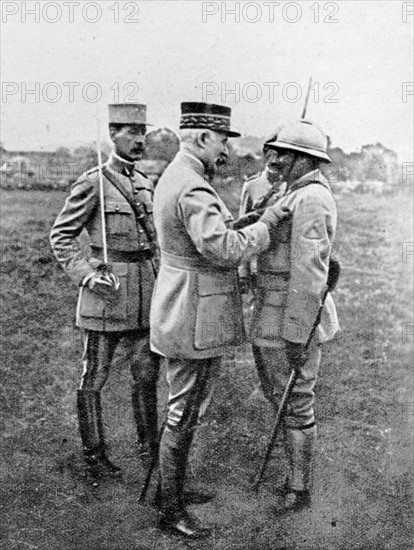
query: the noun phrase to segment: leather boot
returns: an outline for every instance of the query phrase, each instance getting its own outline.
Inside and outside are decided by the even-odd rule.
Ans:
[[[134,416],[138,437],[138,451],[141,458],[151,460],[158,452],[158,429],[157,406],[157,391],[156,384],[143,382],[141,383],[133,383],[131,397]]]
[[[210,530],[202,527],[196,518],[190,515],[185,508],[183,494],[183,484],[188,456],[192,438],[192,434],[183,433],[179,430],[166,425],[162,436],[160,450],[160,464],[161,496],[159,520],[159,525],[162,530],[190,538],[204,538],[210,534]]]
[[[112,477],[117,478],[122,475],[121,469],[112,463],[109,459],[106,454],[103,425],[100,392],[89,390],[78,390],[77,395],[77,405],[79,424],[79,429],[83,446],[84,457],[87,465],[87,473],[93,480],[97,480],[103,477]]]
[[[288,484],[284,501],[284,509],[287,511],[292,510],[296,511],[304,508],[310,506],[311,502],[312,477],[313,471],[314,448],[317,434],[315,425],[306,429],[296,429],[288,428],[286,431],[286,446],[287,454],[290,466],[290,472]]]

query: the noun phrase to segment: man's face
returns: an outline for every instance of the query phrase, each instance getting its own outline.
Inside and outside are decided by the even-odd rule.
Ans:
[[[111,137],[115,147],[115,153],[121,157],[132,162],[141,160],[145,150],[145,143],[146,125],[124,125],[118,130],[112,133]]]
[[[205,141],[204,158],[206,170],[206,173],[212,176],[216,171],[218,167],[226,163],[229,155],[227,146],[228,140],[227,134],[221,132],[209,131]]]
[[[279,150],[271,149],[267,149],[265,156],[266,164],[269,174],[270,178],[274,181],[286,181],[291,171],[292,165],[295,159],[295,155],[292,151],[280,149]]]

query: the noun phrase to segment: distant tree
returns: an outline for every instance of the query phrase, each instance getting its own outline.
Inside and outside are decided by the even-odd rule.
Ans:
[[[75,149],[73,156],[75,161],[79,164],[83,164],[84,166],[88,165],[92,166],[96,165],[98,161],[97,157],[97,153],[95,149],[92,145],[88,145],[84,146],[81,146]]]
[[[66,160],[70,160],[72,157],[72,155],[70,151],[67,147],[60,147],[56,149],[55,154],[56,159],[59,159],[63,161]]]
[[[146,137],[146,155],[149,160],[162,160],[169,163],[173,160],[179,149],[179,138],[173,131],[167,128],[163,128],[149,132]]]
[[[98,164],[98,158],[96,148],[93,144],[81,146],[75,149],[73,154],[74,172],[73,176],[76,179],[84,172],[92,168]],[[106,156],[102,158],[105,162]]]
[[[329,155],[335,166],[335,170],[327,170],[336,176],[337,181],[380,182],[391,186],[397,184],[399,177],[398,157],[395,152],[379,143],[363,146],[359,152],[345,153],[340,147],[328,148]]]
[[[385,147],[380,143],[363,146],[361,150],[362,164],[363,172],[361,176],[368,180],[387,182],[394,177],[393,173],[397,162],[397,156],[395,152]]]

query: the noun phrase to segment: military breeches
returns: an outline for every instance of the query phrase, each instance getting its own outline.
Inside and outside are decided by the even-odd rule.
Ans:
[[[158,378],[159,362],[159,357],[150,350],[149,341],[149,332],[136,330],[117,332],[104,332],[84,330],[83,372],[80,387],[83,390],[101,391],[108,379],[111,363],[117,346],[121,342],[125,352],[124,359],[129,366],[134,384],[141,385],[156,384]]]
[[[176,427],[184,431],[194,428],[197,422],[205,413],[212,396],[214,387],[214,383],[221,365],[221,357],[201,359],[168,359],[167,366],[167,380],[169,388],[167,419],[167,424],[171,427]]]
[[[159,457],[161,488],[161,508],[163,513],[171,517],[182,509],[184,505],[182,495],[188,458],[197,422],[205,412],[213,392],[213,383],[221,363],[221,357],[195,360],[169,359],[167,363],[167,379],[169,387],[167,420],[161,437]]]
[[[289,400],[286,418],[286,428],[304,428],[314,424],[314,389],[320,364],[321,354],[321,348],[313,342],[310,347],[310,357],[302,368]],[[284,347],[280,348],[269,348],[253,346],[253,352],[256,366],[265,397],[277,408],[287,384],[292,370],[287,360]]]

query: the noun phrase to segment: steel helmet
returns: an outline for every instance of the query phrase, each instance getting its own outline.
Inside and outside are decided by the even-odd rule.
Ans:
[[[302,152],[317,158],[330,162],[332,162],[327,153],[328,140],[326,134],[319,127],[309,120],[304,119],[288,124],[282,127],[275,140],[266,144],[267,147],[279,149],[287,149]]]
[[[268,136],[264,143],[263,148],[263,152],[266,153],[266,151],[269,147],[269,144],[272,145],[272,142],[276,141],[277,139],[278,134],[283,126],[281,125],[280,125],[276,128],[275,128],[271,135]]]

